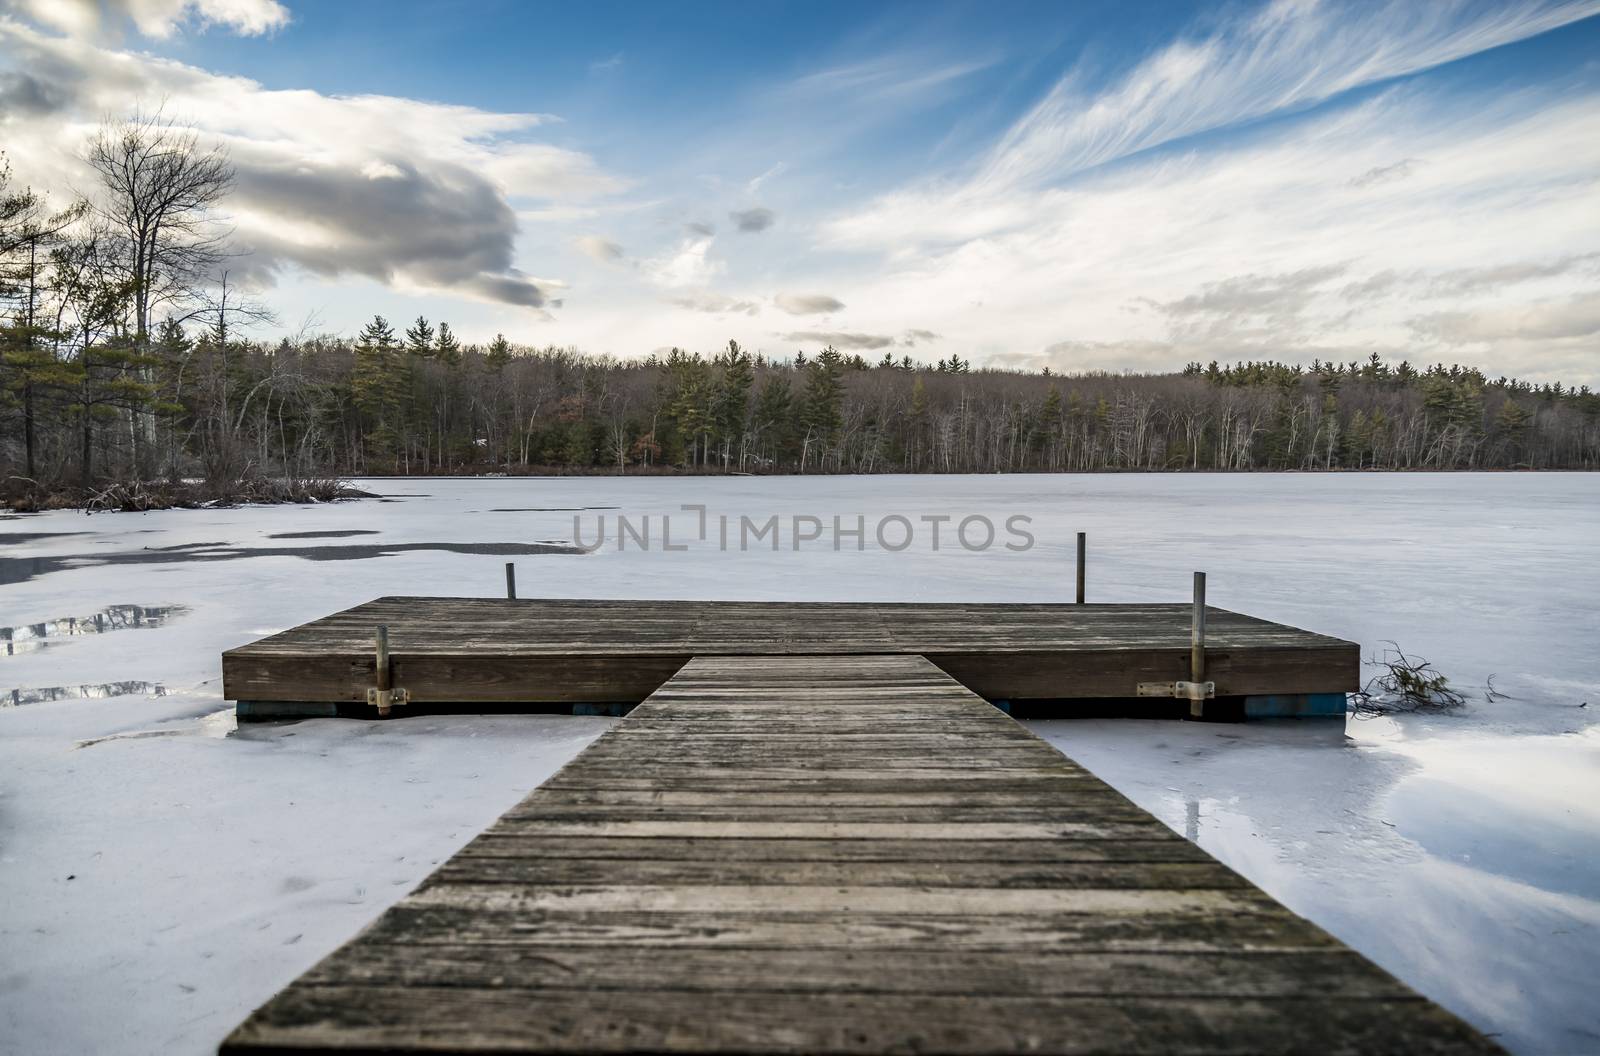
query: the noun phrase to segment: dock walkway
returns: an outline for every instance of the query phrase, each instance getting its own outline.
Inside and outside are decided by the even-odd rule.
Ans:
[[[632,712],[366,930],[252,1015],[223,1045],[226,1053],[341,1051],[844,1054],[890,1052],[1497,1053],[1494,1044],[1242,879],[918,655],[709,656],[690,660]]]
[[[988,701],[1135,698],[1139,683],[1190,679],[1191,605],[1181,604],[772,603],[725,601],[535,599],[384,597],[227,651],[223,657],[224,692],[245,719],[324,714],[371,714],[364,701],[374,679],[373,631],[387,626],[393,685],[407,689],[412,703],[448,706],[539,703],[638,704],[695,656],[901,655],[921,656]],[[1336,715],[1344,714],[1343,695],[1360,685],[1360,650],[1356,643],[1214,607],[1207,610],[1206,674],[1219,697],[1329,695]]]

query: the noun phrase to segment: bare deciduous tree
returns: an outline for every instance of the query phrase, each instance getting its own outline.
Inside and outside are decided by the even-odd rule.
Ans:
[[[158,112],[137,112],[125,119],[105,121],[88,146],[87,161],[100,177],[106,193],[99,211],[124,243],[132,293],[136,341],[147,343],[153,309],[175,298],[187,296],[213,275],[225,254],[225,241],[230,233],[212,212],[231,189],[236,174],[220,144],[203,149],[196,131]]]
[[[212,278],[224,258],[229,230],[213,213],[231,189],[236,174],[222,145],[202,146],[197,131],[158,111],[137,111],[124,119],[107,118],[87,145],[86,160],[100,178],[104,192],[98,211],[117,241],[133,308],[133,344],[140,353],[148,351],[153,313],[158,308],[188,298]],[[141,412],[132,426],[147,448],[154,446],[154,419]]]

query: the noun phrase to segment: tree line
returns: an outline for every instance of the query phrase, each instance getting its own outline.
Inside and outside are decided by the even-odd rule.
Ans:
[[[307,335],[262,342],[249,332],[272,314],[230,286],[228,234],[217,213],[234,181],[226,156],[158,113],[105,124],[84,155],[100,181],[97,195],[60,205],[32,189],[16,189],[0,166],[0,475],[16,488],[89,490],[105,482],[200,478],[221,494],[241,480],[349,475],[558,471],[828,473],[1150,470],[1591,469],[1600,467],[1600,399],[1587,388],[1487,377],[1475,367],[1366,362],[1192,364],[1171,373],[1053,373],[974,368],[956,355],[932,364],[886,354],[878,361],[828,348],[775,356],[753,353],[733,341],[714,353],[678,349],[629,360],[514,344],[502,335],[487,344],[462,343],[445,322],[373,320],[354,336]]]

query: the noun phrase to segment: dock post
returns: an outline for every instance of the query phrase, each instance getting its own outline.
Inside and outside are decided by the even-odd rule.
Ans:
[[[1078,532],[1076,538],[1076,603],[1080,605],[1085,604],[1086,592],[1086,532]]]
[[[515,568],[512,562],[505,563],[506,591],[507,600],[516,600]]]
[[[388,694],[391,689],[391,680],[388,632],[386,624],[379,624],[376,629],[375,644],[376,657],[375,684],[379,692],[378,698],[379,702],[378,710],[379,716],[386,716],[390,713],[389,698]]]
[[[1206,617],[1205,611],[1206,573],[1197,571],[1193,575],[1193,601],[1191,631],[1190,681],[1198,684],[1205,680],[1205,651]],[[1190,716],[1196,718],[1203,717],[1204,700],[1191,699],[1190,704]]]

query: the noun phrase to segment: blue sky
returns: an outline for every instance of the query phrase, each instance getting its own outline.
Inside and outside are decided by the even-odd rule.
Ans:
[[[352,331],[371,315],[446,318],[469,340],[495,334],[630,357],[675,344],[709,350],[731,339],[776,355],[829,342],[858,351],[1060,370],[1177,368],[1191,358],[1400,358],[1466,361],[1532,378],[1600,381],[1600,3],[1585,0],[1240,3],[552,5],[513,2],[234,0],[0,0],[0,125],[12,167],[40,187],[83,186],[76,151],[104,111],[161,103],[228,147],[241,176],[228,212],[241,252],[235,273],[278,310],[278,330]]]

